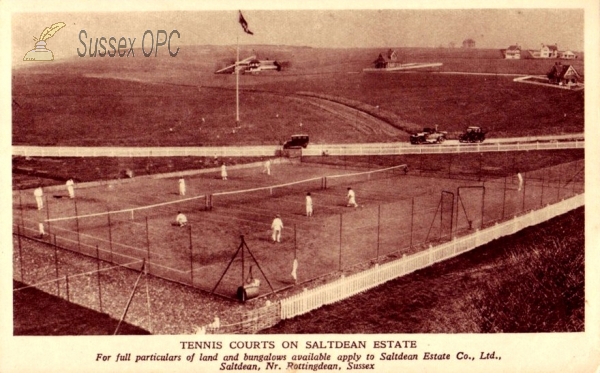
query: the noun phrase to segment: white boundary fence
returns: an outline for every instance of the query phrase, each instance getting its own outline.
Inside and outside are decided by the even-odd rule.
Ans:
[[[418,146],[400,142],[386,143],[344,144],[310,144],[306,149],[302,149],[302,156],[321,156],[325,151],[330,155],[383,155],[416,154],[459,153],[538,150],[575,149],[584,148],[585,142],[582,135],[565,135],[503,139],[494,139],[494,142],[474,144],[460,144],[424,145]],[[247,156],[252,157],[268,157],[279,156],[283,154],[282,147],[277,145],[268,146],[194,147],[52,147],[30,146],[12,146],[12,156],[49,157],[172,157],[176,156],[227,157]]]
[[[332,282],[309,290],[305,289],[300,293],[273,303],[268,301],[263,307],[253,309],[246,314],[240,322],[229,324],[208,325],[200,328],[201,333],[215,334],[254,333],[277,324],[280,320],[289,319],[304,314],[328,304],[334,303],[346,299],[380,285],[388,281],[398,278],[469,251],[501,237],[511,235],[527,227],[536,225],[584,205],[586,197],[583,193],[554,204],[517,216],[512,219],[475,232],[466,236],[458,237],[453,240],[417,253],[380,265],[376,265],[368,270],[348,276],[343,276]]]
[[[447,144],[435,145],[412,145],[403,143],[375,144],[361,144],[311,145],[302,151],[302,156],[341,155],[357,156],[362,155],[390,155],[413,154],[431,154],[464,153],[495,152],[502,152],[536,150],[577,149],[583,149],[586,141],[572,140],[570,141],[559,141],[527,143],[493,143],[461,144],[451,145]]]
[[[478,247],[498,238],[513,234],[523,229],[543,222],[584,205],[584,193],[523,215],[463,237],[458,238],[425,251],[419,252],[382,265],[376,265],[369,270],[346,277],[342,277],[334,282],[310,290],[306,290],[300,294],[281,300],[281,319],[289,319],[326,305],[345,299],[391,280],[432,265]]]

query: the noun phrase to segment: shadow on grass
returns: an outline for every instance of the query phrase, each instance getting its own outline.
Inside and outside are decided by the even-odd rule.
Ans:
[[[113,335],[119,321],[107,315],[69,302],[61,298],[43,292],[34,288],[28,288],[13,293],[13,335],[18,336],[49,336],[98,335]],[[118,335],[149,335],[148,331],[133,325],[123,322],[119,328]],[[17,281],[13,281],[13,288],[19,288],[25,285]]]

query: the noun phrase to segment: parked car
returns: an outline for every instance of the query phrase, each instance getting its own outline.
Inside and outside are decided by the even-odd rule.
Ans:
[[[442,143],[446,140],[447,136],[447,131],[438,131],[437,128],[431,128],[425,127],[422,132],[415,133],[410,136],[410,140],[411,144],[436,143]]]
[[[309,136],[307,135],[301,134],[299,135],[292,135],[290,139],[284,143],[283,148],[285,149],[302,148],[306,148],[309,142]]]
[[[459,142],[464,143],[469,143],[482,142],[485,140],[485,136],[486,132],[480,127],[476,126],[469,126],[464,133],[459,135]]]

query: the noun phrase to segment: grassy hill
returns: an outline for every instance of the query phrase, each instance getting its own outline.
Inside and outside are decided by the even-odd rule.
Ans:
[[[235,76],[213,74],[215,70],[231,62],[235,54],[230,46],[185,46],[177,57],[143,58],[140,52],[133,58],[81,58],[50,64],[26,66],[13,70],[13,144],[101,146],[105,145],[144,146],[279,144],[297,132],[308,133],[316,143],[407,141],[408,133],[425,126],[439,125],[442,130],[460,131],[469,125],[482,125],[490,130],[490,137],[498,137],[583,132],[583,93],[514,83],[511,78],[498,75],[461,75],[420,72],[416,73],[369,74],[361,72],[385,49],[324,49],[278,46],[244,46],[239,55],[288,61],[290,67],[281,72],[270,72],[240,76],[240,123],[235,123]],[[398,48],[401,62],[444,62],[441,72],[545,74],[554,62],[539,60],[503,60],[498,50],[430,48]],[[361,113],[367,113],[395,132],[372,130],[364,121]],[[583,72],[582,59],[574,62],[578,71]]]

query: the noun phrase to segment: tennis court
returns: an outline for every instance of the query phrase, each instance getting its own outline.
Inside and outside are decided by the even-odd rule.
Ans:
[[[43,209],[38,211],[32,191],[24,191],[13,196],[15,229],[26,235],[36,235],[41,221],[47,234],[43,239],[64,247],[115,263],[128,263],[135,259],[145,258],[148,272],[157,276],[187,284],[228,297],[235,297],[238,287],[252,278],[261,280],[260,294],[265,294],[370,263],[386,256],[396,257],[421,249],[429,244],[448,239],[464,230],[475,229],[485,223],[497,221],[531,207],[532,201],[544,203],[544,184],[529,183],[524,193],[518,192],[514,180],[502,179],[485,183],[415,176],[405,172],[404,165],[369,171],[300,164],[273,164],[271,176],[263,173],[262,167],[229,170],[228,180],[221,180],[220,170],[185,177],[187,189],[185,197],[178,194],[178,177],[116,180],[91,187],[76,187],[76,199],[69,199],[66,190],[45,192]],[[270,225],[276,214],[280,215],[284,224],[281,243],[272,243]],[[314,217],[305,217],[305,194],[311,192],[314,205]],[[359,207],[347,207],[347,186],[355,190]],[[173,226],[178,210],[186,215],[190,224],[185,227]],[[555,189],[546,181],[546,199],[560,197],[560,184]],[[569,191],[563,187],[563,196]],[[294,261],[297,266],[293,277]]]

